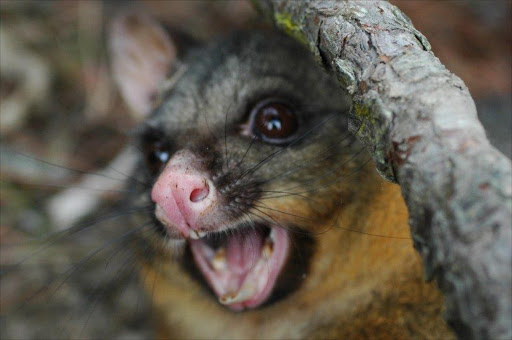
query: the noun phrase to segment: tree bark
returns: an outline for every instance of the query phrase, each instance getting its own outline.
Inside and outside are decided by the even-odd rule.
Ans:
[[[449,72],[431,52],[429,43],[404,14],[390,3],[377,1],[346,2],[334,1],[254,0],[255,6],[265,15],[271,18],[277,26],[309,47],[320,63],[330,72],[335,74],[341,86],[353,97],[350,128],[369,149],[380,173],[387,179],[398,182],[409,210],[411,231],[415,247],[422,256],[427,280],[435,278],[445,297],[447,310],[446,319],[461,339],[512,339],[512,170],[511,161],[491,146],[477,117],[475,105],[465,84],[456,76]]]

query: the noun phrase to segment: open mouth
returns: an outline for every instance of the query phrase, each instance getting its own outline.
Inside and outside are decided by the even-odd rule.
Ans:
[[[190,248],[198,268],[216,295],[220,303],[224,304],[234,311],[258,307],[268,299],[285,264],[289,251],[290,242],[287,231],[277,226],[265,226],[259,225],[254,227],[240,228],[231,232],[209,234],[200,239],[190,239]]]

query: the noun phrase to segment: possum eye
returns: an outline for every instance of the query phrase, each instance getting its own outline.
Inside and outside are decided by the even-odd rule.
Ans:
[[[162,168],[166,164],[170,157],[170,148],[168,143],[164,141],[157,139],[151,138],[145,141],[144,146],[145,163],[152,175],[156,175]]]
[[[251,128],[253,134],[265,142],[276,144],[282,144],[288,142],[297,130],[298,126],[297,118],[294,112],[290,106],[283,102],[277,101],[265,101],[256,106],[251,113]]]
[[[167,144],[163,142],[159,141],[155,141],[147,145],[146,144],[145,153],[145,158],[146,164],[151,173],[155,175],[161,170],[162,166],[166,164],[170,157],[169,149]]]

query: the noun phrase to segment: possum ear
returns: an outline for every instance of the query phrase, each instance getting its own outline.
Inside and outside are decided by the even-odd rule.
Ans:
[[[172,65],[176,60],[176,49],[175,45],[161,25],[149,16],[131,11],[121,14],[114,19],[110,29],[109,40],[112,70],[114,78],[126,103],[133,109],[137,119],[141,120],[147,116],[152,110],[158,95],[158,86],[168,76]]]

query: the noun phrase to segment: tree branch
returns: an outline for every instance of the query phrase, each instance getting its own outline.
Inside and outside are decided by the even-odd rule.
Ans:
[[[512,226],[512,168],[510,160],[489,144],[483,128],[477,118],[475,105],[464,83],[445,68],[430,50],[430,44],[402,12],[388,2],[344,2],[332,1],[254,0],[255,5],[279,27],[309,47],[320,63],[336,76],[341,86],[352,96],[351,129],[369,149],[380,173],[386,178],[399,183],[410,214],[410,225],[415,247],[423,258],[427,279],[435,278],[444,294],[447,308],[446,319],[461,339],[512,338]]]

